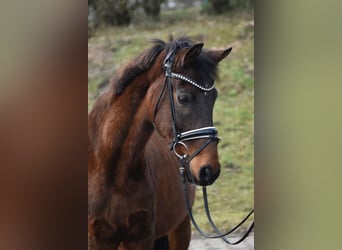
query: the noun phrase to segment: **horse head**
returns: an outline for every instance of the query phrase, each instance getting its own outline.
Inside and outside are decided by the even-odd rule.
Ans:
[[[150,118],[157,132],[171,144],[170,148],[184,164],[185,171],[185,175],[189,181],[202,186],[210,185],[216,180],[220,173],[220,166],[218,157],[217,146],[218,141],[217,132],[213,125],[213,110],[215,101],[217,97],[217,91],[214,85],[217,75],[217,64],[231,52],[231,48],[224,50],[203,50],[203,43],[193,44],[190,39],[182,38],[164,45],[165,49],[158,55],[159,60],[155,60],[155,63],[161,65],[162,74],[152,83],[147,93],[147,97],[149,100],[149,110]]]

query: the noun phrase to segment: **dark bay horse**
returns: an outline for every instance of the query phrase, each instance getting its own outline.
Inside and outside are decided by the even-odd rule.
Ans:
[[[213,108],[217,93],[214,84],[217,74],[217,64],[230,53],[231,48],[224,50],[203,50],[203,43],[193,43],[187,36],[166,42],[155,40],[152,48],[144,52],[121,69],[112,80],[108,90],[98,97],[88,117],[88,249],[113,249],[152,250],[156,239],[167,236],[169,249],[176,250],[188,249],[191,234],[190,223],[186,210],[179,172],[179,159],[183,160],[187,157],[189,166],[186,170],[190,202],[194,201],[195,190],[193,184],[204,185],[211,185],[219,175],[220,169],[217,150],[217,140],[207,140],[216,136],[212,119]]]

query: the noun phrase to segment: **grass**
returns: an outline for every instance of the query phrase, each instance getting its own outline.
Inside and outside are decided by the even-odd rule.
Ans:
[[[253,13],[249,11],[240,11],[221,16],[211,16],[201,15],[197,8],[189,8],[163,12],[159,21],[146,20],[142,15],[137,15],[129,27],[103,27],[97,30],[88,41],[88,110],[90,110],[103,85],[115,74],[119,67],[150,46],[148,42],[150,38],[160,38],[164,40],[171,34],[176,35],[203,35],[206,48],[226,48],[233,45],[233,52],[219,65],[220,81],[216,84],[219,94],[214,111],[214,124],[218,129],[221,140],[219,147],[219,151],[221,166],[221,175],[214,185],[208,187],[210,209],[213,211],[213,219],[223,231],[229,229],[241,220],[254,205],[254,76],[254,38],[253,27],[249,24],[253,19]],[[194,212],[199,224],[209,231],[209,226],[205,217],[201,197],[202,192],[199,187],[194,208]],[[247,225],[242,228],[246,229]]]

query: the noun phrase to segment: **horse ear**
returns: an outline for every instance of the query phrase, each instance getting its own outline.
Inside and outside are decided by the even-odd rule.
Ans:
[[[232,50],[232,47],[229,48],[225,50],[215,50],[209,51],[207,52],[210,57],[211,57],[218,63],[230,54]]]
[[[195,59],[199,56],[202,50],[202,48],[204,44],[202,43],[198,43],[189,48],[190,49],[185,49],[179,53],[179,61],[180,65],[178,66],[183,66],[189,63]]]

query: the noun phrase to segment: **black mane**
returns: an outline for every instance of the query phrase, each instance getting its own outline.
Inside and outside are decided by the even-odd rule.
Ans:
[[[138,76],[149,69],[153,64],[157,56],[165,49],[166,54],[176,49],[180,49],[193,46],[194,44],[193,40],[190,37],[184,36],[175,39],[170,35],[169,42],[165,42],[159,39],[152,39],[151,42],[155,45],[139,55],[125,66],[115,75],[111,81],[113,85],[114,94],[118,95],[123,92],[126,87]],[[195,78],[203,79],[206,77],[210,76],[214,82],[217,77],[216,63],[210,58],[206,54],[204,49],[198,58],[199,59],[184,67],[184,69],[191,68],[195,68],[197,77]]]

